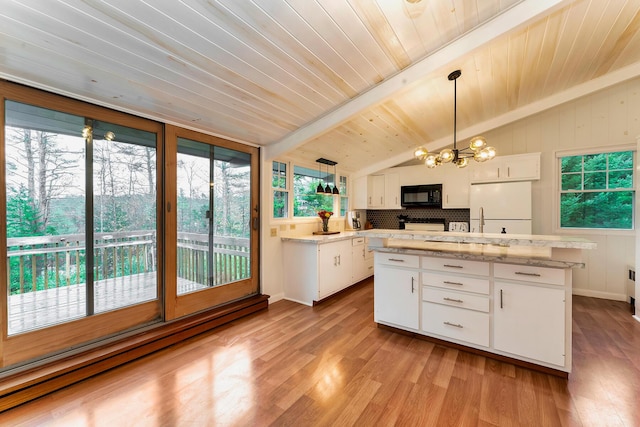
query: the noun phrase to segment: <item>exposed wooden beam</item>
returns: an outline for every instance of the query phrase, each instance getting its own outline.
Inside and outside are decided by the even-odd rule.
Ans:
[[[373,88],[342,105],[316,120],[298,129],[276,143],[267,147],[265,152],[267,160],[273,159],[294,149],[306,142],[345,122],[365,109],[389,99],[392,95],[430,74],[458,60],[500,36],[543,16],[550,14],[570,1],[566,0],[525,0],[474,30],[462,36],[448,45],[377,85]]]

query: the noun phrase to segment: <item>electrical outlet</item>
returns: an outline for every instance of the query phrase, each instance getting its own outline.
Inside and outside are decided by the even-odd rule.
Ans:
[[[294,224],[290,224],[290,230],[294,230],[296,229],[296,225]]]
[[[276,232],[278,232],[277,228],[271,228],[270,231],[270,236],[273,237],[277,237],[278,233]]]

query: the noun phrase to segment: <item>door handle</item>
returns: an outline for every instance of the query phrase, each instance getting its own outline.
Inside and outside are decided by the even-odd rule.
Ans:
[[[259,226],[259,219],[258,217],[254,217],[252,220],[252,226],[253,230],[257,231]]]
[[[500,293],[500,307],[502,310],[503,306],[503,291],[501,288]]]
[[[414,283],[415,279],[412,275],[411,280],[411,291],[413,294],[415,290]]]

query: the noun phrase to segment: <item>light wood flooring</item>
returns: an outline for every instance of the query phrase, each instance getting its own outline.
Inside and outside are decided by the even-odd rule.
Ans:
[[[377,328],[373,320],[373,289],[371,280],[313,308],[286,301],[275,302],[267,311],[237,321],[0,414],[0,425],[103,426],[363,426],[393,425],[414,426],[465,425],[478,426],[640,426],[640,324],[632,318],[625,303],[574,296],[573,323],[574,362],[571,376],[566,380]]]

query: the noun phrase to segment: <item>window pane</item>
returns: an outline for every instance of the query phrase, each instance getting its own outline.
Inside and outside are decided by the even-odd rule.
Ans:
[[[633,191],[621,191],[616,192],[572,193],[566,193],[561,195],[561,227],[574,228],[633,229]]]
[[[178,166],[177,177],[178,199],[177,213],[178,219],[178,246],[177,250],[178,280],[178,294],[180,295],[236,281],[250,277],[250,154],[207,144],[178,137]]]
[[[340,200],[340,215],[345,217],[348,210],[348,197],[342,197],[341,195]]]
[[[562,190],[582,190],[582,174],[562,174]]]
[[[587,155],[584,156],[584,172],[591,171],[603,171],[607,169],[607,153],[599,153],[601,154]]]
[[[297,166],[294,166],[294,217],[307,217],[316,216],[318,211],[322,210],[333,211],[333,196],[315,193],[318,185],[329,186],[328,175],[324,174],[321,179],[320,173],[316,170]]]
[[[287,187],[287,174],[286,163],[278,162],[273,161],[272,185],[273,188],[277,188],[286,189]]]
[[[584,174],[584,189],[587,190],[606,189],[606,172],[591,172]]]
[[[288,215],[288,192],[280,191],[274,191],[274,199],[273,214],[274,218],[286,218]]]
[[[85,141],[82,135],[85,118],[11,101],[5,102],[6,231],[7,235],[8,335],[69,321],[86,315],[86,267]]]
[[[620,188],[633,188],[633,170],[625,170],[623,171],[614,171],[609,173],[609,188],[613,189]]]
[[[95,313],[103,312],[157,298],[156,197],[156,134],[107,123],[93,121],[93,146],[94,254],[94,291]]]
[[[624,152],[618,152],[609,154],[609,170],[622,169],[633,169],[633,151],[626,151]]]
[[[561,160],[561,173],[576,172],[582,172],[582,156],[572,156],[568,157],[563,157]]]

